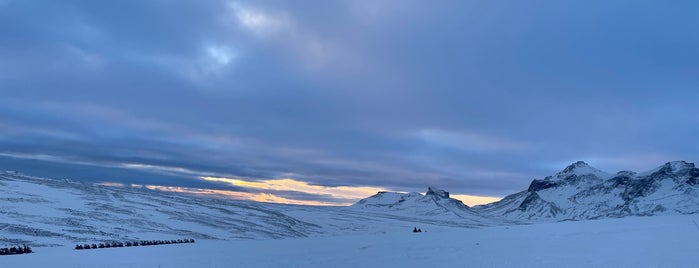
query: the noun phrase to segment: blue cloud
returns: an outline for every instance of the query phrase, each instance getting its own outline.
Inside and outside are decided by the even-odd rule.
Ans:
[[[414,192],[433,184],[463,194],[502,195],[524,188],[530,180],[557,171],[550,163],[583,159],[607,169],[647,169],[673,159],[697,160],[698,144],[692,143],[699,124],[695,111],[699,45],[694,2],[623,1],[502,3],[465,1],[436,3],[379,1],[333,1],[328,3],[237,1],[123,1],[115,2],[75,1],[5,1],[0,4],[0,140],[3,168],[66,177],[95,178],[114,173],[113,179],[135,178],[195,187],[201,183],[197,176],[208,174],[259,179],[288,177],[322,185],[373,186]],[[131,169],[130,163],[153,169]]]

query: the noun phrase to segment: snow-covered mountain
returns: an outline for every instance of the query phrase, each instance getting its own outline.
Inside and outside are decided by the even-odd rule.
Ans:
[[[33,177],[11,172],[0,172],[0,244],[29,244],[34,246],[61,245],[68,243],[139,239],[170,239],[185,238],[210,239],[265,238],[303,237],[323,232],[319,225],[303,221],[281,212],[283,209],[272,208],[263,203],[211,198],[201,198],[180,194],[155,191],[138,187],[111,187],[76,181]]]
[[[471,208],[485,217],[500,217],[512,220],[536,221],[543,220],[577,220],[613,217],[656,215],[661,214],[687,214],[699,212],[699,171],[694,164],[681,161],[670,162],[650,171],[642,173],[623,171],[611,175],[594,168],[581,161],[572,164],[553,176],[532,181],[528,189],[508,196],[497,202]]]
[[[385,192],[381,192],[357,202],[351,206],[354,210],[368,212],[377,212],[401,215],[408,217],[417,217],[439,219],[453,219],[475,224],[493,224],[495,221],[483,217],[459,200],[450,198],[449,192],[429,186],[427,192],[423,195],[416,192],[407,193]]]
[[[87,243],[117,241],[192,238],[199,240],[223,240],[288,238],[343,235],[354,233],[369,234],[399,232],[409,232],[415,225],[432,231],[463,227],[484,226],[483,222],[454,217],[445,217],[435,214],[414,215],[412,210],[404,211],[368,211],[352,207],[315,207],[265,203],[151,190],[142,187],[120,186],[109,186],[71,180],[34,177],[14,172],[0,172],[0,246],[28,244],[34,247],[49,246],[71,246],[75,243]],[[438,204],[442,206],[469,209],[457,201],[448,199],[448,193],[435,190],[419,203],[434,199],[434,204],[428,207],[434,210]]]

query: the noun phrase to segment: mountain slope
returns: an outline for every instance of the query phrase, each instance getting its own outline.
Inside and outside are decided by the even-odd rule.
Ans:
[[[142,188],[122,187],[110,187],[67,180],[59,180],[31,177],[9,172],[0,172],[0,244],[60,245],[67,241],[76,242],[103,241],[135,239],[170,239],[187,237],[202,239],[268,238],[301,237],[321,232],[320,226],[291,217],[260,203],[210,198],[196,198],[191,196],[154,191]]]
[[[610,175],[594,168],[583,162],[576,162],[555,175],[539,180],[533,180],[527,190],[508,196],[497,202],[474,207],[473,210],[487,217],[498,217],[515,220],[575,220],[611,217],[621,217],[633,215],[686,214],[699,212],[699,170],[693,164],[681,161],[667,163],[653,170],[639,174],[631,171],[621,171],[614,175]]]
[[[28,244],[33,247],[69,245],[80,243],[138,240],[194,238],[198,240],[222,240],[286,238],[341,235],[355,233],[373,234],[395,232],[409,232],[416,225],[433,231],[462,227],[483,226],[483,223],[456,217],[447,217],[424,215],[420,216],[409,213],[388,213],[377,211],[369,213],[349,207],[316,207],[265,203],[151,190],[139,187],[115,187],[75,181],[33,177],[11,172],[0,171],[0,246]],[[452,201],[440,199],[439,204],[449,206]],[[435,192],[443,197],[445,193]]]
[[[359,211],[399,215],[407,217],[417,217],[439,219],[448,219],[457,220],[468,223],[479,224],[492,224],[496,222],[481,216],[459,200],[451,198],[448,192],[437,188],[429,187],[425,195],[416,192],[408,193],[380,192],[373,196],[360,200],[350,207],[356,211]]]

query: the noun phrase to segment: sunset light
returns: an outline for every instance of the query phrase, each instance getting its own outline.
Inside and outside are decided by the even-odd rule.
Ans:
[[[291,179],[265,180],[256,182],[237,179],[206,177],[201,178],[210,181],[224,182],[240,187],[261,190],[265,190],[270,192],[257,193],[228,190],[153,185],[145,185],[135,184],[127,185],[116,182],[106,182],[96,183],[96,185],[121,188],[129,186],[133,188],[144,188],[157,191],[183,193],[188,194],[216,196],[233,199],[272,203],[319,206],[348,206],[362,199],[373,195],[381,191],[389,191],[385,189],[368,187],[353,187],[345,186],[333,187],[313,185],[304,182]],[[498,197],[455,194],[450,194],[450,197],[461,201],[468,206],[472,206],[491,203],[502,199]],[[283,192],[290,191],[298,192],[312,196],[330,196],[332,201],[324,201],[308,199],[297,199],[280,196],[271,192]]]
[[[260,190],[277,191],[293,191],[313,195],[327,195],[339,199],[350,200],[357,201],[375,194],[381,191],[391,191],[387,189],[374,187],[335,186],[337,187],[313,185],[306,182],[289,179],[261,180],[262,181],[247,181],[239,179],[208,177],[202,177],[205,181],[222,182],[227,183],[235,186]],[[468,195],[462,194],[450,194],[452,198],[460,200],[466,205],[471,206],[490,203],[500,200],[501,197]],[[287,203],[291,201],[296,202],[306,202],[297,200],[284,199],[269,193],[264,202]],[[253,198],[247,198],[245,199],[258,200],[263,196],[257,195]],[[332,204],[339,205],[347,204],[347,202],[341,202]]]
[[[237,179],[209,177],[202,177],[205,181],[222,182],[236,186],[254,189],[277,191],[292,191],[315,195],[328,195],[334,198],[341,199],[358,200],[373,195],[380,191],[388,191],[384,188],[372,187],[336,186],[327,186],[313,185],[306,182],[289,179],[279,179],[255,181],[248,181]]]

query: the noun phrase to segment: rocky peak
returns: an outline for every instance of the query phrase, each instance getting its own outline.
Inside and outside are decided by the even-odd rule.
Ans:
[[[694,164],[683,161],[670,161],[659,167],[650,171],[640,174],[643,176],[648,176],[656,178],[672,177],[676,175],[685,175],[685,173],[694,173],[691,171],[697,170]]]
[[[675,173],[682,170],[695,168],[695,167],[694,163],[689,163],[685,161],[672,161],[663,165],[662,169],[666,169],[671,172]]]
[[[563,173],[570,173],[574,171],[579,169],[592,168],[590,165],[583,161],[578,161],[574,163],[573,163],[565,168],[562,172]]]
[[[583,161],[577,161],[556,174],[556,178],[565,180],[578,178],[579,177],[588,177],[591,175],[600,179],[605,179],[609,177],[609,174],[595,168]]]
[[[439,189],[432,187],[428,187],[428,191],[426,192],[426,196],[433,196],[446,199],[450,198],[449,196],[449,192]]]

